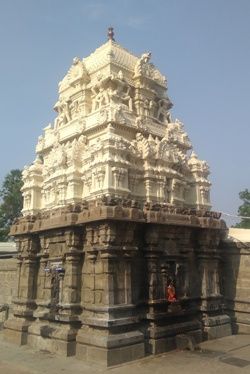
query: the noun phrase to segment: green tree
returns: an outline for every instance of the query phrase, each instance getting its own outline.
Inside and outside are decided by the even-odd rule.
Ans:
[[[249,189],[245,189],[245,190],[240,192],[239,195],[239,196],[243,203],[239,206],[238,210],[238,214],[243,217],[250,217],[250,191],[247,190]],[[250,229],[250,219],[246,219],[242,218],[240,223],[236,224],[235,227],[242,228]]]
[[[8,241],[8,234],[10,229],[11,223],[12,225],[14,219],[20,215],[22,207],[22,193],[21,195],[22,179],[21,172],[18,168],[10,171],[6,176],[1,187],[0,192],[1,203],[0,204],[0,241]]]

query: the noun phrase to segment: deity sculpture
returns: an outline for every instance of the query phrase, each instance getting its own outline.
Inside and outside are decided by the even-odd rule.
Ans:
[[[70,107],[71,101],[69,100],[61,99],[55,104],[54,108],[57,112],[58,110],[58,115],[56,119],[55,120],[55,128],[57,128],[64,124],[65,124],[71,120],[71,105]]]
[[[172,303],[177,301],[175,288],[173,280],[172,279],[166,289],[166,297],[169,302]]]
[[[144,73],[145,71],[146,65],[148,64],[151,57],[151,53],[150,52],[148,53],[143,53],[137,63],[136,62],[134,73],[135,71],[135,75],[139,75]]]
[[[171,116],[169,110],[171,107],[171,105],[169,101],[165,99],[160,99],[162,100],[159,100],[158,106],[157,119],[161,121],[161,122],[165,122],[170,123],[171,121]]]

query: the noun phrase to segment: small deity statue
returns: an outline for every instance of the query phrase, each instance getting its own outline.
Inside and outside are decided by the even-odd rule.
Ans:
[[[148,63],[151,57],[151,52],[147,52],[143,54],[142,53],[140,60],[140,61],[144,63]]]
[[[71,120],[71,112],[70,103],[72,103],[68,100],[59,100],[54,107],[55,110],[58,111],[58,116],[55,121],[55,128],[57,128],[61,126],[59,125],[65,124]]]
[[[69,70],[68,77],[69,81],[71,81],[76,79],[81,78],[85,75],[87,74],[86,68],[85,67],[83,63],[78,56],[73,59],[73,63],[71,69]]]
[[[79,102],[80,101],[76,100],[74,101],[70,104],[69,108],[73,117],[75,117],[79,112]]]
[[[99,91],[95,98],[94,97],[93,106],[93,110],[97,110],[97,109],[106,105],[109,101],[108,95],[104,88],[102,87],[100,87]]]
[[[92,111],[94,111],[104,106],[109,103],[109,96],[107,91],[105,88],[106,83],[109,79],[110,81],[111,76],[105,77],[103,79],[103,75],[100,73],[98,73],[97,78],[97,83],[91,88],[92,94]]]
[[[161,99],[159,102],[159,106],[157,114],[157,119],[160,121],[170,123],[171,121],[171,116],[169,110],[171,106],[168,100],[164,99]]]
[[[120,103],[124,104],[131,111],[133,111],[133,103],[131,86],[125,81],[122,71],[120,70],[118,73],[117,78],[111,77],[111,82],[112,80],[115,84],[116,86],[115,90],[114,88],[108,90],[108,95],[111,103],[117,104]]]
[[[65,118],[65,121],[68,122],[71,120],[70,107],[70,102],[68,99],[66,102],[65,100],[62,104],[61,108]]]
[[[166,288],[166,297],[168,301],[172,303],[177,301],[176,294],[176,293],[173,280],[171,280],[169,284]]]
[[[137,62],[135,66],[135,70],[134,71],[135,75],[139,75],[143,73],[144,73],[145,68],[147,64],[148,64],[151,57],[151,53],[149,52],[145,53],[143,53],[140,58]]]
[[[77,81],[81,80],[83,83],[83,81],[87,83],[89,80],[88,73],[85,66],[83,62],[79,57],[75,57],[71,66],[68,72],[64,78],[59,83],[59,92],[61,92],[68,88],[70,85],[74,85]]]
[[[120,70],[118,73],[117,77],[119,78],[117,79],[123,80],[124,79],[123,72]]]
[[[127,105],[130,111],[133,111],[133,100],[131,96],[131,87],[129,86],[128,85],[127,90],[124,94],[122,98],[122,99]]]

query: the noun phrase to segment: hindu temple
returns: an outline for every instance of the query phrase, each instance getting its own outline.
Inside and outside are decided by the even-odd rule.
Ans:
[[[76,357],[82,360],[98,362],[110,366],[170,350],[184,342],[195,345],[205,339],[211,339],[231,334],[230,318],[225,312],[222,291],[220,244],[225,235],[226,225],[218,213],[211,211],[209,172],[208,164],[195,154],[182,122],[171,117],[172,104],[168,95],[167,80],[155,66],[150,51],[136,56],[115,41],[113,29],[109,28],[108,41],[84,59],[75,57],[68,71],[58,86],[58,99],[54,106],[56,117],[45,128],[36,145],[36,160],[23,170],[23,216],[18,218],[10,231],[18,245],[16,291],[13,301],[13,316],[5,322],[5,338],[20,345],[26,344],[63,355]]]

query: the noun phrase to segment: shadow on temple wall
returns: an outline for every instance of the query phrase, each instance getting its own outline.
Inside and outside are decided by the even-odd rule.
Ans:
[[[249,271],[250,259],[250,244],[230,237],[230,229],[229,231],[229,237],[222,241],[220,246],[222,259],[222,266],[221,286],[223,297],[224,295],[225,309],[226,313],[231,317],[233,334],[245,332],[250,332],[250,320],[248,316],[250,311],[249,305],[250,283],[250,275]],[[248,331],[243,331],[241,327],[243,326],[248,327]]]

